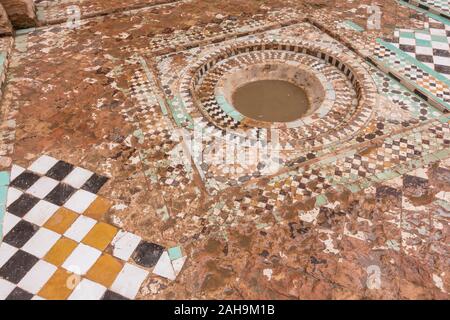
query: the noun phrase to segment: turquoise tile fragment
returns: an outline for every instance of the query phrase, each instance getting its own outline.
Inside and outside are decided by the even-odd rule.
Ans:
[[[1,171],[0,174],[0,186],[8,186],[9,184],[10,175],[9,172],[5,171]]]
[[[178,246],[176,247],[175,247],[168,249],[168,253],[171,261],[181,258],[182,258],[182,252],[180,247]]]
[[[416,44],[417,46],[426,47],[430,47],[431,49],[432,45],[431,41],[420,39],[416,39]]]
[[[326,196],[322,195],[318,195],[316,198],[315,206],[320,207],[318,206],[322,206],[328,203],[328,198],[327,200]]]
[[[7,192],[8,188],[7,186],[0,186],[0,206],[5,205],[6,205],[7,196]]]
[[[354,184],[352,184],[344,186],[351,192],[353,193],[357,193],[357,192],[361,191],[361,189],[358,185]]]
[[[404,38],[415,39],[415,35],[414,32],[400,32],[399,35],[400,33],[400,38]]]
[[[238,111],[235,110],[229,113],[230,118],[231,116],[234,120],[238,121],[242,121],[244,119],[243,115],[238,112]]]
[[[358,32],[363,32],[364,30],[364,28],[363,28],[354,22],[349,20],[346,20],[344,23],[349,27],[354,30]]]

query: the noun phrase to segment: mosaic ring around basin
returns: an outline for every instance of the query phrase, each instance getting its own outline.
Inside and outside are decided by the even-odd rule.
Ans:
[[[278,50],[284,52],[300,53],[316,57],[340,70],[347,77],[354,87],[358,100],[357,112],[346,122],[354,122],[354,125],[342,131],[345,136],[356,133],[369,119],[371,115],[375,101],[376,88],[373,81],[364,68],[355,59],[317,44],[303,41],[289,40],[278,41],[274,40],[252,40],[250,41],[240,42],[224,47],[206,55],[186,71],[180,84],[180,95],[187,110],[191,110],[197,107],[194,96],[195,88],[201,84],[202,78],[207,72],[207,71],[220,62],[242,53],[247,53],[268,50]],[[336,139],[342,139],[342,133],[332,136]]]
[[[331,115],[335,118],[336,114],[342,115],[337,122],[345,122],[351,114],[351,110],[355,109],[357,104],[356,99],[354,105],[351,101],[352,95],[356,97],[356,93],[352,92],[350,83],[345,85],[348,81],[340,71],[337,71],[334,66],[328,65],[316,58],[302,54],[287,54],[283,52],[271,51],[267,51],[263,54],[260,52],[248,54],[248,53],[238,55],[219,63],[215,68],[204,77],[198,89],[201,94],[200,101],[195,104],[200,107],[196,109],[202,112],[202,114],[217,126],[221,127],[221,123],[227,124],[226,117],[231,118],[219,106],[216,100],[214,91],[217,86],[216,84],[225,74],[224,68],[228,72],[228,67],[237,65],[243,68],[264,63],[277,64],[285,64],[291,61],[298,62],[304,65],[310,65],[314,68],[316,72],[325,76],[339,101],[333,98],[334,102],[329,108],[333,110],[327,118],[327,113],[321,114],[312,114],[311,119],[303,118],[302,121],[305,125],[301,127],[291,128],[286,128],[304,138],[308,136],[311,127],[315,127],[314,132],[329,127],[333,128],[337,124]]]
[[[312,68],[296,61],[287,61],[283,63],[276,61],[265,61],[265,63],[257,64],[253,64],[249,66],[234,68],[230,70],[219,79],[215,87],[214,94],[216,100],[219,106],[225,111],[236,117],[243,123],[249,126],[268,128],[295,128],[306,124],[303,121],[309,122],[313,120],[312,114],[323,117],[328,113],[333,105],[336,95],[332,85],[323,75]],[[287,81],[301,88],[306,91],[310,106],[306,114],[301,118],[287,122],[268,122],[249,118],[239,112],[233,105],[232,93],[238,88],[248,83],[265,80],[274,80]]]

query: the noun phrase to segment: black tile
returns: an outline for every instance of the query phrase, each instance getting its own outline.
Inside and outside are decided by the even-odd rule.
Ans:
[[[415,46],[411,45],[399,45],[400,50],[407,52],[415,53]]]
[[[31,223],[23,220],[16,224],[12,230],[8,232],[4,238],[4,242],[9,244],[17,248],[21,248],[37,231],[39,227]]]
[[[62,180],[73,170],[74,166],[66,162],[62,161],[58,161],[47,173],[46,176],[60,181]]]
[[[446,74],[450,74],[450,66],[441,65],[435,64],[435,71]]]
[[[21,250],[19,250],[6,262],[0,270],[0,277],[17,285],[22,279],[31,269],[38,261],[39,259],[36,257]]]
[[[8,296],[5,300],[31,300],[33,296],[34,295],[18,287],[16,287]]]
[[[28,213],[40,200],[40,199],[28,194],[23,194],[7,208],[7,211],[19,217],[22,217]]]
[[[388,186],[381,185],[376,188],[376,197],[378,200],[389,199],[397,199],[400,203],[401,206],[402,195],[402,191],[398,189]]]
[[[448,50],[438,49],[433,49],[433,55],[436,56],[446,57],[450,57],[450,52]],[[447,32],[449,32],[448,30]]]
[[[108,178],[103,176],[98,175],[94,173],[82,187],[83,190],[96,194],[101,188],[108,180]]]
[[[69,185],[64,183],[60,183],[43,199],[59,206],[62,206],[69,198],[72,194],[76,192],[76,189]]]
[[[156,244],[147,242],[142,240],[136,249],[133,255],[133,260],[138,264],[144,267],[151,267],[155,266],[164,251],[164,247]]]
[[[101,299],[102,300],[129,300],[129,299],[121,295],[109,290],[107,290]]]
[[[403,185],[405,189],[427,189],[429,186],[429,180],[424,178],[419,177],[410,175],[404,175],[403,178]]]
[[[433,61],[433,56],[428,55],[416,54],[416,59],[422,62],[431,63],[433,63],[434,59]]]
[[[11,186],[24,190],[26,190],[34,184],[40,177],[40,176],[32,172],[29,171],[25,171],[22,173],[11,182],[10,185]]]

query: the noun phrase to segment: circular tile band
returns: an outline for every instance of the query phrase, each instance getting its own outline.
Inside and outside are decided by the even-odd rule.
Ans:
[[[371,78],[364,68],[352,57],[309,42],[289,40],[278,41],[274,40],[253,40],[236,43],[216,50],[204,56],[186,70],[180,83],[180,95],[184,105],[188,111],[194,113],[198,111],[220,130],[233,130],[237,134],[243,134],[252,127],[267,127],[267,124],[259,124],[244,117],[230,108],[230,103],[217,94],[227,74],[260,63],[274,64],[288,63],[314,73],[326,90],[325,105],[306,117],[302,118],[298,122],[280,125],[276,124],[276,128],[289,131],[289,137],[297,139],[312,139],[324,136],[325,142],[339,140],[355,133],[370,119],[376,99],[376,88]],[[346,82],[344,88],[336,88],[336,83],[343,83]]]
[[[333,85],[326,78],[323,74],[305,64],[303,64],[298,61],[287,60],[285,61],[265,59],[259,63],[252,63],[232,68],[219,79],[214,90],[214,98],[221,109],[235,120],[240,121],[242,125],[251,127],[274,128],[295,128],[304,125],[305,122],[311,121],[317,116],[327,114],[330,110],[334,103],[336,95]],[[263,80],[278,80],[287,81],[305,90],[309,99],[310,108],[305,116],[294,121],[281,123],[259,121],[245,117],[233,106],[232,95],[235,89],[250,82]]]

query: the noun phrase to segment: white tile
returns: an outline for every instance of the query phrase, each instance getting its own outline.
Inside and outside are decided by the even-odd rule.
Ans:
[[[67,238],[69,238],[78,242],[80,242],[93,227],[96,223],[96,220],[93,219],[85,216],[79,216],[75,221],[64,234]]]
[[[181,271],[187,259],[187,257],[185,256],[183,257],[182,257],[173,261],[172,262],[173,267],[176,275],[178,276],[178,275]]]
[[[436,198],[446,201],[450,203],[450,192],[440,191],[437,195],[436,193]]]
[[[15,188],[11,187],[8,188],[7,201],[7,206],[8,206],[18,199],[23,193],[23,192]]]
[[[416,54],[421,55],[427,55],[432,56],[433,54],[433,49],[429,47],[416,46]]]
[[[149,272],[145,270],[130,264],[126,263],[114,282],[110,288],[115,292],[121,294],[121,295],[130,299],[134,299],[139,291],[140,287],[143,282],[148,276]]]
[[[6,212],[4,217],[3,226],[3,236],[4,236],[10,232],[14,227],[21,219],[15,215],[12,214],[8,212]]]
[[[63,206],[73,211],[81,214],[82,213],[89,207],[92,202],[96,199],[97,195],[94,194],[84,190],[79,190],[73,194]]]
[[[423,168],[419,168],[410,172],[409,175],[419,177],[425,179],[429,179],[428,175],[425,169]]]
[[[82,187],[85,183],[93,174],[94,173],[90,171],[79,167],[75,167],[72,171],[63,181],[63,182],[68,184],[78,189]]]
[[[80,243],[77,247],[67,259],[63,264],[62,267],[74,273],[79,275],[83,275],[89,270],[99,257],[101,255],[101,251],[89,246]]]
[[[123,260],[128,261],[134,251],[140,242],[141,241],[141,237],[131,233],[120,230],[113,240],[112,242],[113,250],[113,254],[114,256]]]
[[[43,155],[32,163],[32,164],[29,168],[29,170],[33,171],[40,174],[46,174],[50,168],[51,169],[58,161],[58,160],[52,157],[45,155]]]
[[[39,260],[33,267],[18,284],[19,287],[33,294],[37,294],[40,290],[55,272],[57,269],[57,267],[43,260]]]
[[[432,28],[429,30],[431,35],[447,36],[446,35],[446,30],[442,29],[438,29]]]
[[[94,282],[87,279],[83,279],[74,290],[70,296],[69,296],[68,300],[100,300],[106,291],[106,287]]]
[[[176,278],[175,270],[174,269],[171,261],[167,251],[164,251],[154,268],[153,273],[162,277],[166,278],[170,280],[175,280]]]
[[[0,243],[0,269],[18,250],[18,249],[3,242],[4,243]]]
[[[22,167],[17,165],[12,165],[11,169],[10,180],[12,181],[17,177],[23,172],[25,171],[25,168]]]
[[[447,50],[448,52],[449,48],[449,45],[450,44],[441,42],[433,41],[432,43],[432,47],[435,49]]]
[[[399,40],[399,44],[402,45],[415,45],[416,43],[415,39],[409,38],[400,38]]]
[[[39,258],[43,258],[58,240],[62,236],[52,231],[45,228],[40,228],[30,240],[23,246],[22,250],[23,250]]]
[[[416,33],[415,35],[417,39],[423,40],[427,40],[430,41],[431,39],[431,35],[429,34],[420,33]]]
[[[37,295],[36,295],[34,296],[33,297],[31,300],[47,300]]]
[[[0,300],[5,300],[8,296],[14,289],[16,286],[12,283],[8,281],[1,278],[0,279]]]
[[[446,57],[444,57],[434,56],[433,59],[435,64],[439,65],[450,66],[450,58]]]
[[[50,218],[59,208],[60,207],[44,200],[41,200],[24,216],[24,220],[31,222],[39,226],[43,226]]]
[[[60,182],[45,176],[38,179],[26,192],[38,198],[42,199],[48,195],[58,184]]]

